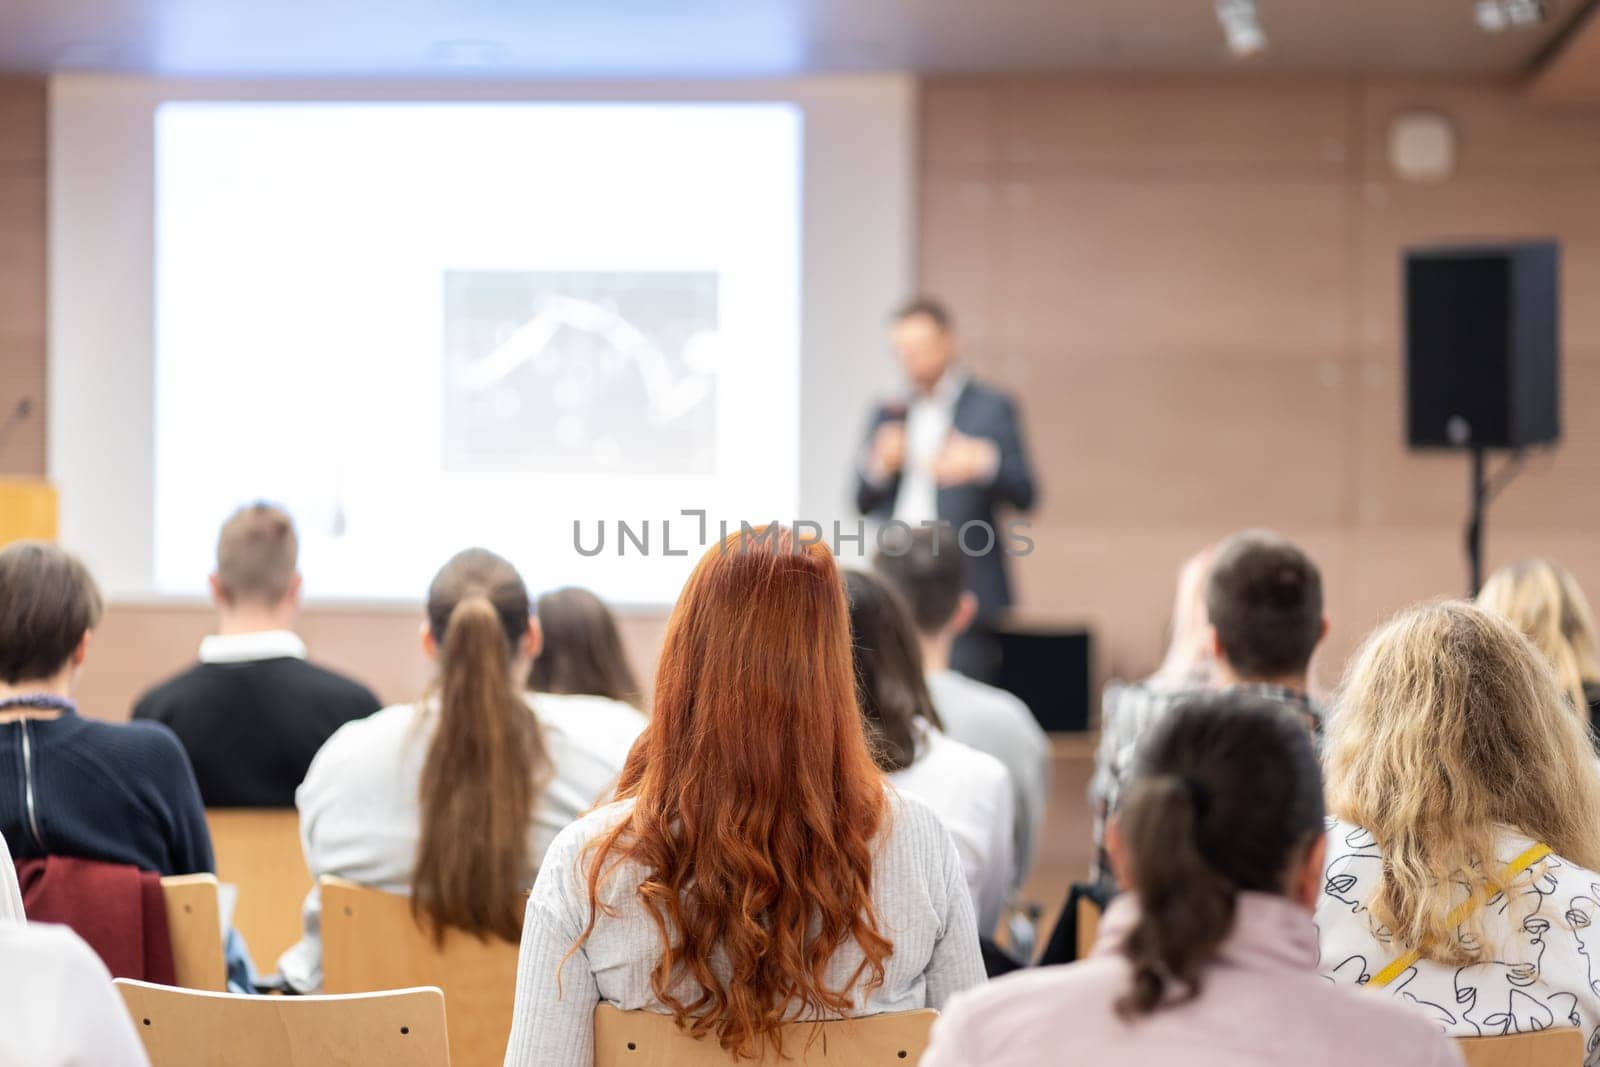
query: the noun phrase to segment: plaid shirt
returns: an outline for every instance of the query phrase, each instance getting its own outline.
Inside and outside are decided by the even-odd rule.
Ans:
[[[1142,682],[1129,684],[1113,681],[1107,685],[1102,698],[1101,735],[1088,794],[1094,818],[1095,859],[1090,878],[1095,881],[1108,880],[1112,877],[1104,846],[1106,824],[1117,803],[1118,795],[1132,765],[1138,743],[1168,711],[1185,698],[1207,691],[1195,686],[1165,688]],[[1226,692],[1266,699],[1285,705],[1304,716],[1320,746],[1326,711],[1305,691],[1263,683],[1243,683],[1225,688]]]

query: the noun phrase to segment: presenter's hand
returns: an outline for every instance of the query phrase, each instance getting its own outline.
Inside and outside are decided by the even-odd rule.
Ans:
[[[905,423],[901,421],[884,422],[878,429],[873,442],[871,462],[874,469],[887,476],[897,474],[904,465],[906,449]]]
[[[939,486],[951,487],[992,481],[998,469],[1000,458],[998,444],[988,439],[968,436],[952,431],[934,466],[934,473]]]

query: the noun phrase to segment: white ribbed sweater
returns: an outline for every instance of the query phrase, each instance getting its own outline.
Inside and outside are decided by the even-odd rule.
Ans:
[[[635,863],[621,864],[602,885],[601,902],[616,912],[601,915],[588,942],[560,965],[588,922],[586,879],[578,866],[584,845],[616,823],[631,801],[604,806],[560,832],[547,853],[529,901],[521,944],[515,1017],[505,1061],[507,1067],[592,1067],[592,1015],[601,1000],[627,1010],[665,1010],[652,991],[649,977],[661,950],[656,927],[636,896],[645,871]],[[894,944],[883,986],[864,996],[857,990],[852,1016],[943,1006],[952,995],[984,982],[975,917],[962,865],[948,832],[926,804],[891,791],[888,830],[877,840],[871,891],[879,928]],[[837,950],[826,972],[830,985],[842,986],[863,958],[853,939]],[[725,982],[726,969],[714,963],[713,968]]]

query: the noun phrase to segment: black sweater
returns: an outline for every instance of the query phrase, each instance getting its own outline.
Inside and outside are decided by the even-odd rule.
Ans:
[[[201,663],[151,689],[135,704],[133,718],[163,723],[176,733],[191,761],[206,807],[293,808],[295,793],[317,751],[338,726],[376,711],[380,705],[373,693],[358,683],[292,656],[231,663]]]
[[[150,723],[114,724],[86,719],[67,711],[54,720],[30,719],[0,724],[0,826],[12,855],[20,859],[62,855],[136,866],[165,876],[213,871],[212,847],[195,779],[181,745],[166,728]],[[30,780],[34,799],[31,818],[28,801]]]

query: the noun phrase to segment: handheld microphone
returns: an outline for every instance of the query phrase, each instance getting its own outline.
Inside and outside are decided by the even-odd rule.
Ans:
[[[31,415],[33,407],[33,401],[31,397],[25,396],[20,398],[12,410],[0,424],[0,454],[3,454],[5,446],[16,426],[22,423]]]

